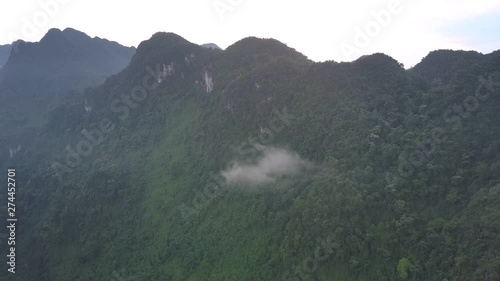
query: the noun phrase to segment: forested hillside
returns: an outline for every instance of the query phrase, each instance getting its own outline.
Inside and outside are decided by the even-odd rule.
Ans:
[[[12,157],[8,165],[18,170],[17,212],[19,216],[17,273],[8,277],[16,281],[207,280],[290,280],[371,281],[375,280],[476,281],[500,281],[500,51],[489,54],[445,50],[433,52],[412,69],[405,70],[399,62],[384,54],[367,55],[351,63],[315,62],[273,39],[246,38],[223,50],[199,47],[172,33],[159,33],[140,44],[128,67],[100,85],[70,97],[51,110],[49,120],[43,127],[22,133],[30,142]]]

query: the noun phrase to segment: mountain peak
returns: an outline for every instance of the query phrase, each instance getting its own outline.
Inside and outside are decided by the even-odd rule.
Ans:
[[[354,64],[359,65],[367,66],[384,65],[384,64],[398,66],[399,68],[402,64],[390,56],[383,53],[374,53],[374,54],[362,56],[355,61],[354,60]]]
[[[426,77],[439,78],[446,78],[450,72],[451,73],[458,69],[462,69],[467,68],[474,64],[479,63],[484,55],[475,51],[453,50],[437,50],[431,52],[418,63],[412,70]]]
[[[207,44],[202,44],[201,47],[209,49],[220,50],[222,50],[222,48],[221,48],[217,45],[214,43],[205,43]]]
[[[151,38],[144,42],[154,42],[161,41],[165,42],[176,43],[180,42],[189,43],[186,39],[179,35],[175,33],[169,32],[158,32],[154,34],[153,34]]]
[[[226,53],[236,56],[245,57],[255,55],[268,55],[272,57],[288,56],[289,57],[302,60],[308,60],[306,56],[292,48],[281,42],[275,39],[262,38],[254,37],[247,37],[237,42],[230,46],[226,49]]]
[[[168,32],[170,33],[164,32],[158,32],[153,34],[151,38],[140,43],[137,49],[137,53],[149,52],[156,48],[168,49],[177,47],[191,45],[195,45],[182,37],[174,33]]]
[[[91,39],[88,35],[83,32],[77,30],[72,28],[66,28],[63,30],[61,30],[57,28],[52,28],[48,30],[48,31],[40,41],[40,43],[44,43],[49,42],[58,44],[62,44],[62,40],[68,40],[77,44],[82,43],[82,40],[86,40]]]
[[[65,28],[62,32],[65,33],[74,33],[85,34],[85,33],[70,27]]]
[[[134,50],[106,40],[95,38],[91,38],[82,32],[69,28],[62,31],[56,28],[51,28],[39,42],[27,42],[21,41],[15,42],[13,46],[17,51],[10,52],[8,60],[2,68],[0,79],[0,89],[15,88],[18,94],[24,97],[44,99],[47,106],[59,96],[65,95],[71,90],[79,90],[102,81],[107,77],[120,71],[129,63]]]
[[[63,34],[61,30],[56,28],[52,28],[48,30],[48,31],[40,41],[41,43],[44,42],[55,40],[59,40],[58,39],[63,37]]]
[[[136,52],[131,62],[131,66],[140,65],[149,63],[153,60],[166,57],[178,56],[183,58],[187,53],[191,53],[198,46],[190,42],[177,34],[169,32],[160,32],[153,34],[151,38],[140,43],[136,50]]]
[[[221,50],[223,49],[216,44],[214,43],[207,43],[199,46],[203,46],[201,47],[208,49],[217,50]]]
[[[51,28],[47,31],[46,35],[49,34],[55,34],[63,32],[58,28]]]

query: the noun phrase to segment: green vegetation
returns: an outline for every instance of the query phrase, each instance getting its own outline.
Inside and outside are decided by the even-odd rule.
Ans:
[[[51,280],[92,281],[107,280],[156,280],[282,280],[298,266],[302,276],[283,280],[365,281],[372,280],[479,281],[500,279],[500,170],[500,87],[480,79],[500,81],[500,52],[486,55],[447,51],[433,53],[412,70],[404,70],[396,60],[382,54],[364,57],[352,63],[315,63],[277,41],[252,38],[244,39],[224,51],[196,46],[173,34],[159,33],[140,45],[129,66],[97,88],[75,95],[52,110],[49,123],[42,128],[21,134],[32,142],[8,163],[19,170],[18,213],[24,224],[19,229],[19,262],[16,275],[8,276],[13,281]],[[317,165],[315,171],[293,180],[285,178],[263,187],[228,186],[187,220],[183,219],[178,206],[191,203],[210,180],[210,174],[223,170],[230,161],[247,157],[236,152],[239,145],[253,136],[260,143],[294,151]],[[113,121],[114,131],[60,181],[52,167],[54,161],[66,164],[66,145],[74,147],[82,138],[81,129],[94,130],[105,117]],[[147,65],[154,69],[173,64],[175,70],[130,111],[127,119],[109,109],[114,101],[143,83]],[[267,128],[275,110],[286,108],[294,116],[290,124],[265,144],[259,138],[262,128]],[[315,258],[315,249],[321,244],[332,252],[325,260]],[[207,92],[205,73],[213,78],[213,89]],[[91,112],[84,112],[85,99],[94,106]]]

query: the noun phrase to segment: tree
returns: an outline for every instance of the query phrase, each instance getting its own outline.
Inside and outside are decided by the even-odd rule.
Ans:
[[[412,271],[414,267],[413,265],[408,258],[401,258],[397,267],[397,270],[401,279],[406,280],[407,280],[409,276],[409,272],[411,272]]]

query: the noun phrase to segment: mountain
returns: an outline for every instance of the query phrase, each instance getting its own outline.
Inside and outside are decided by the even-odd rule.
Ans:
[[[0,70],[5,64],[6,63],[11,51],[11,45],[9,44],[7,45],[0,45]]]
[[[128,67],[96,87],[70,97],[50,110],[48,123],[32,131],[19,151],[17,142],[8,143],[13,156],[4,164],[19,171],[16,213],[23,225],[17,229],[16,274],[1,273],[15,281],[50,280],[381,280],[471,281],[500,280],[500,206],[500,164],[500,52],[487,54],[440,51],[432,53],[413,69],[405,70],[399,62],[384,54],[373,54],[349,63],[328,62],[316,63],[275,39],[246,38],[221,51],[214,51],[192,43],[173,33],[158,33],[140,44]]]
[[[417,65],[412,69],[415,71],[420,73],[430,79],[448,79],[450,75],[456,75],[470,67],[473,64],[481,64],[484,58],[483,54],[473,51],[463,51],[441,50],[431,52],[428,56],[427,56]]]
[[[0,112],[2,116],[16,116],[16,118],[9,121],[11,125],[22,126],[37,126],[46,120],[48,111],[55,103],[74,91],[81,91],[88,87],[100,84],[109,76],[117,73],[125,67],[134,53],[135,49],[122,46],[117,43],[98,38],[91,38],[85,34],[76,30],[68,28],[64,30],[52,29],[38,42],[34,43],[22,42],[16,42],[17,52],[12,52],[6,63],[0,72],[0,96],[1,104],[8,105],[1,108]]]
[[[205,44],[200,45],[205,48],[217,50],[222,50],[222,48],[221,48],[217,45],[213,43],[209,43]]]

